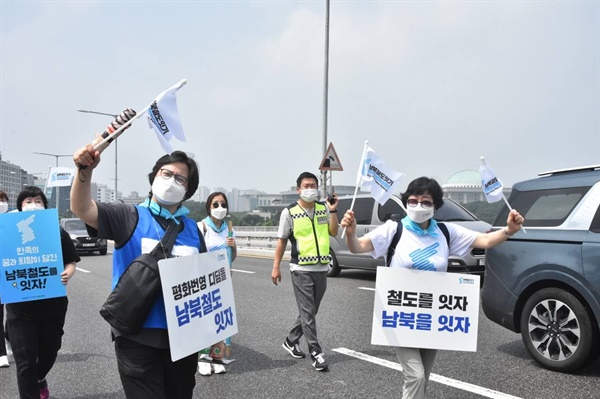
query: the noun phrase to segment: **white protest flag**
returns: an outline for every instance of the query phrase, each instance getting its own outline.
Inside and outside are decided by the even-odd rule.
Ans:
[[[395,191],[401,178],[405,176],[405,174],[394,170],[389,167],[385,163],[375,152],[371,147],[367,146],[361,167],[360,174],[360,185],[363,190],[367,190],[371,192],[371,196],[375,199],[382,205],[390,198]]]
[[[169,141],[174,137],[181,141],[185,141],[185,137],[177,107],[176,91],[183,85],[180,82],[158,95],[148,109],[148,120],[150,127],[154,130],[163,149],[169,154],[173,153],[173,149]]]
[[[71,186],[75,173],[75,169],[66,167],[51,167],[49,173],[48,179],[46,187],[62,187]]]
[[[484,157],[481,157],[481,163],[479,167],[479,171],[481,176],[482,188],[488,202],[491,203],[499,201],[503,198],[503,186],[502,182],[498,179],[493,171],[490,166],[485,163]]]

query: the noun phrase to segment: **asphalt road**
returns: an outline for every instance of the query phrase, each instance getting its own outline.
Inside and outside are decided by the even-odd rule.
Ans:
[[[234,264],[233,276],[239,332],[233,339],[232,350],[235,361],[228,369],[228,373],[206,377],[197,375],[195,398],[384,398],[401,396],[402,380],[394,354],[389,348],[370,345],[371,320],[375,280],[374,272],[343,271],[339,278],[329,278],[327,292],[317,319],[319,336],[330,366],[330,372],[316,372],[308,359],[294,360],[280,347],[297,313],[288,273],[283,273],[283,281],[277,288],[270,280],[272,260],[240,257]],[[540,368],[528,355],[519,336],[491,323],[481,312],[477,353],[442,351],[437,357],[429,390],[429,398],[582,398],[600,398],[600,361],[576,374],[561,374]],[[67,287],[70,301],[62,348],[55,365],[48,378],[52,398],[124,398],[118,374],[108,326],[97,312],[109,292],[112,255],[103,256],[84,256],[78,271]],[[12,367],[0,370],[0,399],[18,398],[14,361],[10,358]],[[305,342],[301,342],[302,349],[306,351]]]

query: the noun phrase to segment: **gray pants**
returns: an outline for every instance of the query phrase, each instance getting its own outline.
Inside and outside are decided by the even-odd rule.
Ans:
[[[314,272],[294,271],[290,273],[299,314],[288,336],[289,340],[296,344],[303,335],[306,337],[309,353],[316,352],[321,354],[322,350],[317,338],[316,317],[322,299],[325,293],[327,285],[327,272]]]
[[[437,350],[433,349],[426,349],[402,347],[395,347],[397,357],[403,369],[404,376],[403,399],[424,399],[427,386],[435,358],[437,354]]]

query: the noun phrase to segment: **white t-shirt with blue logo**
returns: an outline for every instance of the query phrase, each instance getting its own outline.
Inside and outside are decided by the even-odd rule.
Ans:
[[[452,223],[444,223],[448,230],[450,238],[450,247],[449,249],[444,235],[441,230],[437,227],[437,238],[429,235],[418,235],[404,227],[391,262],[390,267],[402,267],[420,270],[446,272],[447,270],[449,256],[464,256],[471,250],[471,246],[479,233]],[[388,249],[396,232],[399,223],[389,220],[384,224],[365,235],[371,240],[374,250],[370,254],[375,258],[387,255]]]

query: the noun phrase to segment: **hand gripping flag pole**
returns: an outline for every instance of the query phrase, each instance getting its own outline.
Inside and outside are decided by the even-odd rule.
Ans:
[[[102,152],[113,140],[117,138],[132,124],[134,120],[138,119],[142,116],[146,115],[149,110],[153,108],[154,119],[153,123],[162,126],[162,131],[167,130],[165,133],[169,133],[168,124],[178,125],[179,129],[181,124],[178,120],[178,116],[176,110],[170,112],[170,120],[166,120],[161,116],[159,108],[161,100],[168,97],[173,97],[175,92],[187,83],[187,79],[183,79],[175,85],[158,95],[154,101],[140,112],[138,113],[131,109],[127,109],[116,118],[102,135],[102,140],[94,143],[94,150]],[[168,142],[169,136],[164,139],[159,140],[166,152],[171,153],[173,148],[165,148],[163,140]],[[181,140],[183,137],[181,132],[174,136]]]

